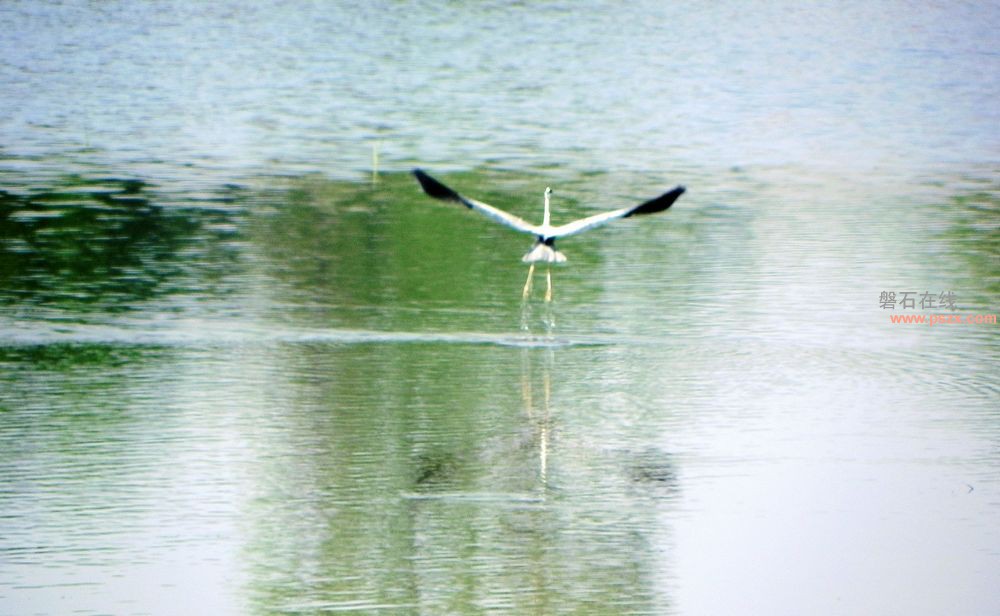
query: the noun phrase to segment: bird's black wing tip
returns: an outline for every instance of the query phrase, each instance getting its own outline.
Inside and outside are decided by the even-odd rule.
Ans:
[[[656,213],[663,211],[671,207],[681,195],[686,192],[686,187],[679,185],[671,190],[634,208],[625,215],[626,218],[635,215],[640,215]]]
[[[414,168],[413,173],[423,190],[428,196],[438,199],[461,202],[461,198],[458,193],[432,177],[419,168]]]

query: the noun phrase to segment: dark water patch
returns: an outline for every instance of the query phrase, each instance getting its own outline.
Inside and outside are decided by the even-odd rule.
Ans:
[[[39,305],[89,312],[121,312],[134,303],[168,295],[197,292],[199,281],[192,281],[192,273],[207,281],[235,268],[237,257],[230,242],[243,220],[240,212],[162,206],[146,182],[138,179],[104,178],[93,180],[69,176],[51,189],[0,193],[0,302],[9,306]]]

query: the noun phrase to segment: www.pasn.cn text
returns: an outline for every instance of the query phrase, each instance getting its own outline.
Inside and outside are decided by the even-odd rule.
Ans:
[[[932,314],[928,315],[920,314],[894,314],[889,316],[892,324],[925,324],[929,325],[946,324],[997,324],[997,314],[991,314],[959,315],[961,314]]]

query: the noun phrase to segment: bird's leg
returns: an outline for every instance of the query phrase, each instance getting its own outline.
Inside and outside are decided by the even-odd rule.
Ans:
[[[531,263],[528,273],[527,279],[524,286],[522,296],[522,300],[527,300],[530,294],[532,286],[532,281],[535,267],[535,263]]]
[[[552,284],[551,269],[547,267],[547,273],[546,271],[547,279],[547,288],[545,298],[545,302],[552,302]]]

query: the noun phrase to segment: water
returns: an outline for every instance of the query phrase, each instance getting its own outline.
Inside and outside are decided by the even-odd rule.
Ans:
[[[999,346],[996,324],[892,324],[889,315],[1000,313],[1000,189],[997,175],[1000,11],[987,4],[716,4],[370,4],[360,7],[175,3],[168,5],[6,3],[0,10],[0,510],[0,613],[321,613],[336,611],[420,613],[879,614],[993,614],[1000,611]],[[544,275],[527,303],[520,296],[529,241],[459,208],[426,200],[406,171],[419,164],[468,194],[536,220],[545,185],[554,187],[555,222],[637,202],[683,182],[690,190],[667,214],[622,222],[559,244],[570,263],[553,271],[555,302],[544,303]],[[881,292],[954,293],[957,309],[879,308]]]

